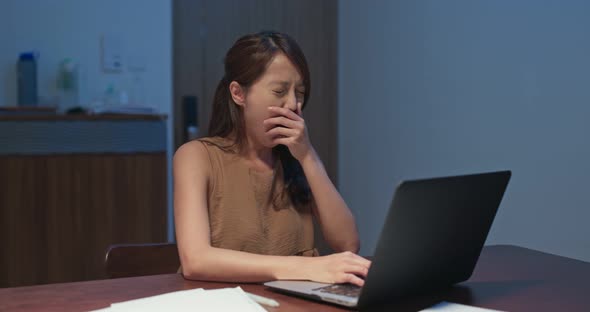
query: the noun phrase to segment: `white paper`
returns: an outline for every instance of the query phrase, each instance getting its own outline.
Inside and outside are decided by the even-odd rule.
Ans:
[[[503,312],[499,310],[488,309],[472,306],[454,303],[447,302],[443,301],[429,308],[420,311],[423,312]]]
[[[247,296],[238,286],[237,288],[228,288],[208,290],[200,294],[201,298],[198,305],[199,311],[242,311],[263,312],[267,311]]]
[[[188,311],[192,306],[194,311],[194,304],[196,303],[200,293],[204,291],[203,289],[195,289],[191,290],[186,290],[174,292],[143,298],[117,303],[111,304],[111,311],[162,311],[166,310],[173,311]]]
[[[117,303],[112,303],[110,309],[104,311],[116,312],[123,311],[144,311],[148,312],[155,311],[225,311],[266,312],[263,308],[247,296],[240,287],[234,288],[226,288],[209,290],[197,289],[179,291]]]

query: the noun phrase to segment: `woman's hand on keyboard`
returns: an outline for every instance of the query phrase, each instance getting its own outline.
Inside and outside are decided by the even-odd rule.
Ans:
[[[319,257],[308,258],[312,262],[305,267],[307,279],[319,282],[328,283],[351,283],[362,287],[364,284],[364,280],[372,262],[364,258],[351,252],[347,251],[343,252]]]

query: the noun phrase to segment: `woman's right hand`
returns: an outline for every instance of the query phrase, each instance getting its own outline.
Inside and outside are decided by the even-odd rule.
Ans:
[[[362,287],[364,284],[364,280],[372,262],[364,258],[351,252],[347,251],[343,252],[324,256],[309,258],[311,265],[305,266],[306,273],[305,275],[307,279],[318,282],[327,283],[351,283]]]

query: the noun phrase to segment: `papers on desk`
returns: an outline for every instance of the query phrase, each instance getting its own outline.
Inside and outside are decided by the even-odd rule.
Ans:
[[[477,307],[466,305],[454,303],[446,302],[443,301],[427,309],[422,310],[419,312],[500,312],[502,311]]]
[[[267,311],[251,299],[239,286],[235,288],[226,288],[209,290],[197,289],[179,291],[133,300],[117,303],[113,303],[110,307],[96,311],[112,312],[127,311],[228,311],[263,312]]]

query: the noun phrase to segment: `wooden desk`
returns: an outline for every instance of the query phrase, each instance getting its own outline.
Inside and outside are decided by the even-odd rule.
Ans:
[[[590,263],[584,262],[509,245],[485,247],[473,277],[467,282],[434,295],[410,298],[394,306],[382,307],[375,310],[390,310],[394,308],[413,311],[443,300],[508,311],[590,311]],[[184,280],[179,274],[168,274],[142,277],[24,287],[0,289],[0,311],[84,311],[107,307],[112,303],[184,289],[232,287],[238,284],[213,283]],[[281,303],[281,307],[269,311],[342,311],[337,307],[305,300],[273,292],[262,285],[254,284],[240,284],[246,291],[273,298]]]

